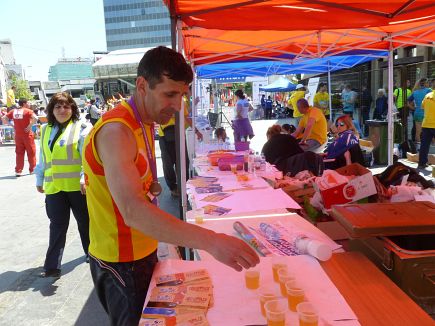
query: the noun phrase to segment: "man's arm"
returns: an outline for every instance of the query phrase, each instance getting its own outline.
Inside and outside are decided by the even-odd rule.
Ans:
[[[134,162],[137,152],[135,139],[129,128],[120,123],[111,123],[102,127],[95,137],[97,150],[104,167],[108,187],[127,225],[157,240],[181,246],[206,250],[218,260],[238,271],[255,266],[259,261],[258,255],[242,240],[223,234],[218,234],[212,231],[190,224],[183,222],[171,215],[161,210],[144,198],[140,176]],[[113,155],[114,151],[117,155]]]
[[[202,141],[203,137],[202,133],[195,127],[194,126],[194,130],[196,135],[198,139]],[[192,119],[186,116],[185,117],[185,123],[190,127],[192,127],[193,121],[192,123]]]
[[[301,124],[300,122],[294,133],[291,134],[291,136],[293,136],[296,140],[298,137],[301,133],[304,127]]]
[[[25,132],[29,132],[34,124],[37,122],[37,117],[34,113],[33,111],[29,110],[30,111],[29,114],[31,115],[29,125],[25,128]]]
[[[308,118],[307,124],[304,131],[301,141],[301,143],[305,142],[309,137],[311,134],[311,132],[315,122],[315,119],[310,117],[311,118]]]

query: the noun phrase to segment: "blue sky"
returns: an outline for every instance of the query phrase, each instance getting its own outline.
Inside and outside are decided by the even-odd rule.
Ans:
[[[65,57],[93,57],[92,51],[106,51],[103,4],[102,0],[13,0],[0,0],[0,6],[2,14],[0,20],[0,39],[11,39],[16,62],[23,65],[27,71],[28,76],[33,80],[47,80],[49,66],[55,64],[62,55],[62,46],[65,50]]]

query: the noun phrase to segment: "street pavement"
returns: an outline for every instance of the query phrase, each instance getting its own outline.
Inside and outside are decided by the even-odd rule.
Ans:
[[[15,154],[13,145],[0,146],[0,226],[0,253],[2,258],[0,262],[0,325],[83,325],[102,326],[109,325],[108,319],[95,294],[88,264],[86,264],[75,220],[72,215],[62,262],[62,275],[60,279],[48,278],[44,279],[38,277],[43,265],[48,244],[49,222],[45,212],[44,195],[37,192],[35,186],[35,178],[32,174],[16,178],[14,172]],[[159,179],[164,189],[161,199],[161,207],[176,216],[178,212],[178,201],[171,197],[162,177],[162,168],[157,140],[156,152]],[[260,151],[266,140],[266,129],[277,120],[259,120],[252,123],[256,135],[250,144],[255,151]],[[294,122],[290,119],[279,120],[280,124]],[[228,135],[232,136],[230,129],[226,125]],[[26,161],[25,170],[29,168]]]

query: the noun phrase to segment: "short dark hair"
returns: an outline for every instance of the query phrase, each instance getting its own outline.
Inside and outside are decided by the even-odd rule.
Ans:
[[[25,98],[20,98],[18,102],[18,104],[20,107],[27,103],[29,101]]]
[[[284,124],[280,127],[282,127],[282,130],[284,130],[288,132],[293,133],[296,131],[296,127],[293,125],[288,124]]]
[[[320,88],[326,86],[326,83],[322,82],[320,84],[319,82],[318,88]]]
[[[66,92],[58,92],[52,96],[48,104],[46,109],[47,111],[47,120],[49,125],[52,126],[58,123],[53,113],[55,105],[60,103],[61,104],[68,104],[71,106],[72,112],[71,120],[74,122],[79,120],[80,116],[79,110],[77,105],[76,103],[70,94]]]
[[[140,61],[137,72],[137,76],[145,78],[148,82],[151,89],[153,89],[158,83],[162,82],[162,77],[163,75],[175,81],[184,81],[186,85],[191,83],[193,79],[193,73],[191,68],[187,63],[181,54],[169,48],[162,46],[160,46],[147,51]]]
[[[90,102],[91,105],[95,103],[97,101],[95,99],[91,99]]]
[[[239,90],[236,90],[235,95],[241,99],[244,99],[245,97],[243,91],[241,89],[237,89]]]

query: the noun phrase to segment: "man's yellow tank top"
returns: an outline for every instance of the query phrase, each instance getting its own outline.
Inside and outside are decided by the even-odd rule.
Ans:
[[[146,146],[142,134],[142,129],[135,119],[132,109],[127,102],[123,102],[114,109],[104,114],[91,131],[85,141],[83,149],[83,165],[87,194],[86,194],[90,219],[90,240],[89,253],[99,259],[109,262],[130,262],[146,257],[157,249],[157,241],[145,235],[139,231],[126,225],[122,216],[110,192],[106,181],[104,168],[95,148],[95,135],[105,124],[113,122],[122,123],[132,130],[138,146],[138,152],[135,160],[135,164],[140,174],[143,185],[143,197],[149,200],[147,194],[152,181],[152,173],[147,159]],[[143,124],[155,159],[155,149],[152,141],[153,125]],[[119,171],[121,178],[123,171]]]

